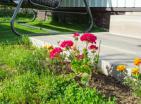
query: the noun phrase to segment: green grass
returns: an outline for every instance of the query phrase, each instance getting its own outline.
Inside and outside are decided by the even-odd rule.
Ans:
[[[23,75],[13,77],[11,80],[7,80],[3,82],[3,85],[1,85],[0,94],[0,102],[4,104],[28,104],[26,103],[33,104],[114,104],[114,101],[112,101],[109,99],[107,99],[100,94],[100,93],[95,90],[97,89],[85,88],[79,87],[79,85],[73,80],[72,79],[72,75],[62,76],[55,76],[51,75],[51,74],[47,76],[43,75],[39,77],[40,76],[35,73],[28,72],[24,74],[21,74]]]
[[[58,33],[61,32],[73,32],[71,33],[81,31],[86,29],[86,26],[84,25],[72,24],[68,24],[58,23],[51,21],[51,19],[50,17],[48,21],[44,21],[36,20],[33,22],[29,22],[28,25],[33,25],[33,27],[26,26],[18,24],[16,24],[16,27],[17,31],[24,35],[28,35],[26,34],[33,35],[40,35],[40,33],[49,34],[50,36],[52,32],[50,32],[50,30],[57,31]],[[11,44],[16,42],[20,40],[21,37],[19,37],[15,36],[15,34],[11,32],[10,26],[9,22],[5,23],[2,23],[0,22],[0,43],[4,42],[4,43],[8,42],[8,43],[10,42]],[[96,32],[105,31],[102,28],[94,27],[92,30],[92,32]],[[10,18],[0,18],[0,21],[6,21],[10,21]],[[19,18],[19,20],[26,21],[30,20],[29,19],[25,18]],[[49,32],[48,30],[49,29]]]
[[[35,26],[40,26],[40,27],[49,29],[61,32],[80,32],[86,30],[88,27],[88,25],[80,24],[82,25],[74,24],[68,24],[58,23],[54,21],[49,20],[51,21],[42,21],[42,22],[38,20],[34,21],[36,22],[30,23],[31,24]],[[101,28],[99,28],[95,26],[94,28],[93,26],[92,32],[98,32],[105,31]]]
[[[0,54],[1,58],[0,56],[0,61],[3,62],[8,65],[12,67],[16,67],[16,66],[22,59],[26,58],[26,55],[27,57],[30,53],[31,55],[31,51],[25,48],[24,46],[20,45],[0,45]]]
[[[0,23],[0,102],[3,104],[57,104],[115,104],[115,99],[109,99],[105,97],[101,94],[94,88],[83,88],[81,87],[73,80],[74,76],[73,74],[67,75],[57,75],[51,73],[45,63],[46,61],[47,54],[45,50],[43,49],[38,49],[31,46],[27,38],[28,37],[18,37],[11,32],[10,27],[8,23]],[[16,24],[17,30],[23,33],[27,33],[28,32],[33,34],[34,33],[41,32],[41,30],[35,29],[30,29],[26,27]],[[68,31],[69,27],[70,26],[58,26],[58,25],[53,27],[53,24],[46,23],[48,24],[43,24],[44,26],[49,25],[47,26],[54,28],[52,29],[60,27],[60,31]],[[39,21],[36,21],[32,24],[36,25],[39,24]],[[70,31],[74,30],[71,27]],[[75,29],[77,30],[75,26]]]
[[[88,25],[84,24],[86,25],[82,24],[81,25],[79,24],[68,24],[60,23],[52,21],[50,17],[49,16],[48,21],[44,21],[38,20],[37,19],[33,22],[29,22],[26,24],[16,24],[16,27],[17,31],[21,33],[22,34],[36,34],[40,35],[37,33],[42,33],[51,35],[54,32],[52,31],[57,31],[58,33],[61,32],[80,32],[86,30],[88,27]],[[2,34],[2,38],[0,39],[5,39],[3,34],[6,32],[8,34],[10,34],[6,37],[10,36],[9,39],[12,35],[13,38],[13,33],[11,33],[10,26],[8,22],[6,23],[0,23],[0,34]],[[92,30],[92,32],[97,32],[104,31],[103,29],[98,27],[94,26]],[[31,19],[23,18],[19,17],[17,21],[28,21]],[[0,18],[0,21],[10,21],[10,18]],[[33,26],[28,26],[31,25]]]

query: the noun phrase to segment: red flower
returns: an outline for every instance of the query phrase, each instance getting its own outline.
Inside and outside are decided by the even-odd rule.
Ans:
[[[81,35],[80,34],[76,32],[76,33],[73,34],[73,36],[75,39],[79,39],[77,38]]]
[[[91,43],[96,43],[97,38],[94,34],[88,33],[84,33],[80,38],[81,41],[85,41]]]
[[[58,56],[62,51],[62,49],[58,47],[54,48],[50,53],[50,58],[52,59]]]
[[[68,48],[72,47],[74,43],[72,42],[74,41],[68,40],[64,41],[59,45],[63,48]]]
[[[97,50],[99,48],[95,45],[91,45],[87,48],[89,48],[89,50]]]

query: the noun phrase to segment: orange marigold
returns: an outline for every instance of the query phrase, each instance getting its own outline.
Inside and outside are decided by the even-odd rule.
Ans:
[[[141,58],[135,58],[134,61],[134,65],[135,65],[139,66],[141,63]]]
[[[132,75],[138,75],[139,73],[139,68],[136,68],[136,67],[132,69]]]
[[[122,71],[126,70],[126,66],[124,65],[118,65],[116,68],[117,71]]]

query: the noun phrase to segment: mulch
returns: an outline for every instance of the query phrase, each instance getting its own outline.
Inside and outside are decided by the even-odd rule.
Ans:
[[[128,86],[123,84],[122,81],[118,81],[116,78],[109,76],[107,76],[101,73],[95,72],[93,72],[91,79],[89,82],[89,86],[93,88],[95,88],[107,98],[114,98],[112,97],[116,98],[116,100],[117,104],[140,104],[139,101],[140,99],[137,97],[133,95],[133,93],[132,89]],[[80,80],[81,80],[81,78],[79,75],[74,78],[77,82],[78,82],[80,86],[84,87],[86,86],[82,84]],[[67,69],[66,73],[69,74],[69,73],[73,73],[73,72],[70,67],[70,64],[65,64],[67,65],[65,69]]]
[[[117,104],[139,104],[139,98],[138,98],[134,96],[133,97],[132,90],[130,87],[123,84],[121,82],[114,78],[113,77],[104,75],[100,73],[94,73],[92,76],[92,80],[90,82],[90,86],[93,87],[94,87],[103,94],[107,97],[109,98],[110,97],[115,97],[117,102]]]

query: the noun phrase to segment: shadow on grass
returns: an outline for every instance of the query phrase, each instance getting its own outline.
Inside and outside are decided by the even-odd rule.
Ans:
[[[64,32],[75,32],[79,30],[80,29],[76,29],[76,27],[74,28],[70,28],[72,27],[68,28],[64,26],[61,26],[49,24],[45,24],[39,23],[37,24],[35,24],[35,26],[48,29],[53,31]]]
[[[17,27],[17,31],[23,34],[26,34],[30,36],[34,36],[49,35],[57,35],[60,33],[58,32],[63,32],[65,34],[72,32],[72,33],[74,32],[78,32],[84,30],[84,27],[86,30],[86,26],[83,24],[79,25],[81,24],[67,24],[55,22],[45,23],[47,22],[43,23],[37,22],[39,23],[34,24],[34,26],[39,27],[45,28],[50,30],[51,31],[56,31],[59,33],[52,33],[48,32],[44,33],[39,33],[39,31],[37,30],[33,31],[31,31],[35,29],[30,29],[29,27],[29,30],[27,26],[25,29],[24,27],[16,26]],[[14,44],[18,42],[21,38],[21,37],[16,36],[11,30],[9,23],[3,24],[2,22],[0,25],[0,43],[5,43]],[[99,32],[103,31],[103,29],[96,27],[95,26],[92,30],[92,32]]]
[[[56,31],[61,32],[84,32],[86,29],[87,31],[87,29],[89,26],[85,24],[72,24],[60,23],[52,21],[53,22],[48,23],[44,22],[46,23],[40,23],[40,22],[36,24],[34,24],[34,26],[41,27],[41,28],[45,28]],[[94,26],[91,31],[92,32],[100,32],[105,31],[103,29],[98,27]]]
[[[0,24],[0,43],[2,43],[6,44],[4,43],[9,44],[14,44],[18,43],[21,39],[21,37],[20,36],[16,36],[11,30],[10,26],[8,25]],[[33,35],[33,32],[28,31],[21,29],[17,28],[17,32],[18,31],[21,33],[32,33]]]

